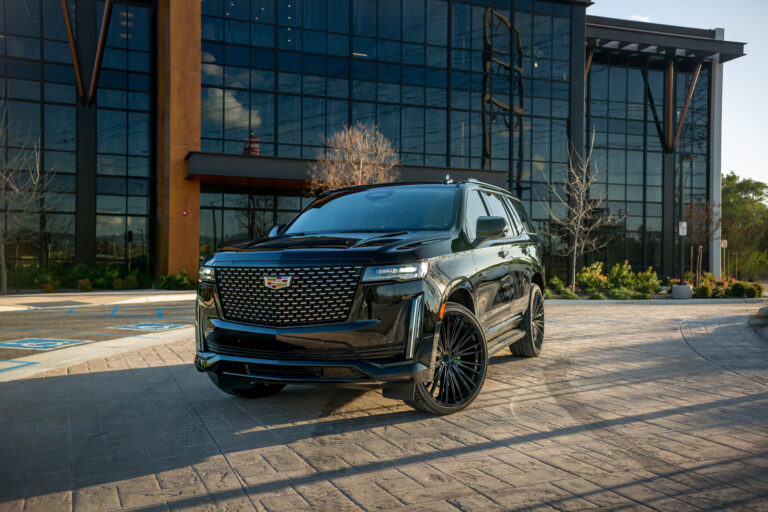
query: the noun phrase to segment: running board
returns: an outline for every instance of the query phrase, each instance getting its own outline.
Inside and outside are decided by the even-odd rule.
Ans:
[[[489,356],[493,355],[500,350],[518,341],[526,336],[526,334],[523,330],[513,329],[506,338],[506,339],[489,350]]]

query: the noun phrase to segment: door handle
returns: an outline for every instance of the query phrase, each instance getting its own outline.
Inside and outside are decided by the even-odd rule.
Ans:
[[[529,255],[529,251],[531,250],[527,246],[522,248],[522,252],[527,255]]]
[[[509,251],[505,250],[500,250],[498,254],[500,257],[505,258],[509,255]]]

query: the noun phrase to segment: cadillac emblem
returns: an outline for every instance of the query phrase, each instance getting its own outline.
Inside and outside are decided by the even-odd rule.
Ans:
[[[264,282],[265,286],[271,289],[275,290],[282,289],[287,287],[291,285],[292,276],[264,276]]]

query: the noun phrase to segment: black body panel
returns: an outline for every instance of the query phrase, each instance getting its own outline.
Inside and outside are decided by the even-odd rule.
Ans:
[[[543,283],[539,243],[517,201],[504,190],[472,180],[456,184],[436,185],[396,185],[403,187],[456,187],[459,201],[454,224],[445,230],[281,235],[222,250],[206,260],[203,265],[218,270],[216,281],[199,283],[196,331],[197,366],[201,370],[255,382],[360,382],[427,381],[432,374],[442,306],[449,300],[458,302],[473,311],[485,332],[490,353],[519,338],[518,326],[525,312],[531,283]],[[363,282],[366,267],[411,264],[428,263],[425,277],[402,282],[394,281]],[[473,228],[478,216],[491,217],[501,212],[508,230],[489,239],[475,238]],[[472,192],[485,198],[469,209],[466,202]],[[367,190],[375,186],[346,190]],[[342,276],[338,269],[350,270]]]

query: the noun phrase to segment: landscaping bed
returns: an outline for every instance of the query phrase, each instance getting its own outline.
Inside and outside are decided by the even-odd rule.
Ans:
[[[546,299],[634,300],[665,299],[671,298],[671,287],[680,283],[679,279],[660,279],[652,268],[636,274],[626,260],[624,264],[615,264],[607,274],[603,274],[603,262],[598,262],[582,268],[576,275],[575,290],[568,286],[555,275],[549,280],[545,294]],[[693,287],[693,297],[698,299],[745,298],[762,298],[764,291],[761,284],[744,282],[733,279],[716,279],[710,272],[705,272],[697,278],[688,271],[685,276],[685,283]]]

